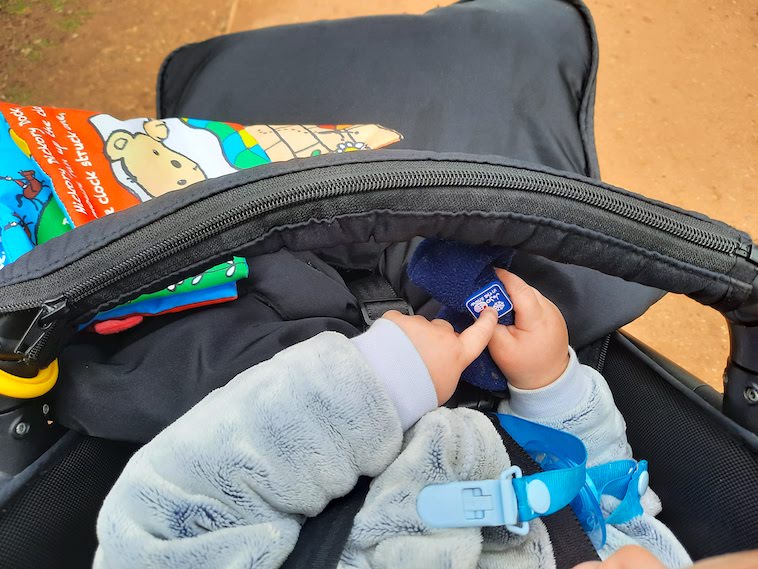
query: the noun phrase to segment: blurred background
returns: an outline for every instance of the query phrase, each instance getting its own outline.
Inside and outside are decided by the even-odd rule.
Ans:
[[[601,52],[595,122],[597,144],[603,180],[636,192],[709,215],[758,236],[758,201],[754,193],[758,155],[758,0],[586,0],[596,22]],[[0,0],[0,99],[10,102],[90,109],[124,118],[155,115],[155,83],[161,60],[178,46],[224,33],[306,21],[392,13],[420,13],[449,2],[442,0],[364,0],[358,3],[335,0],[175,0],[160,3],[153,0]],[[720,315],[679,295],[668,295],[639,320],[626,327],[629,332],[720,390],[728,348],[728,334]]]

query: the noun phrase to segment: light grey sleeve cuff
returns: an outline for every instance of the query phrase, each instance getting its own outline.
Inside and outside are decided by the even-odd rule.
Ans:
[[[571,411],[585,399],[591,386],[591,380],[586,373],[582,373],[580,364],[573,349],[569,346],[569,364],[561,376],[548,386],[533,390],[521,389],[509,386],[510,399],[509,403],[511,411],[516,415],[529,419],[539,420],[562,415]]]
[[[427,368],[411,341],[399,326],[389,320],[379,319],[363,334],[351,340],[366,359],[379,380],[384,386],[398,413],[404,431],[411,427],[426,413],[437,407],[437,395],[431,378]]]

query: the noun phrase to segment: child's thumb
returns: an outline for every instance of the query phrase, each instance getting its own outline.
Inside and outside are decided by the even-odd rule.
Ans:
[[[482,311],[474,324],[470,326],[459,335],[459,340],[462,346],[462,357],[466,367],[479,356],[488,345],[493,335],[498,324],[498,315],[496,310],[489,307]]]

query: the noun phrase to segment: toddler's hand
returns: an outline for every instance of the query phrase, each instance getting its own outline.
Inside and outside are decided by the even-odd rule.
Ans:
[[[497,326],[488,347],[491,355],[496,364],[507,377],[509,384],[522,389],[535,389],[549,385],[565,371],[569,363],[568,344],[568,334],[565,320],[557,307],[540,293],[517,276],[502,269],[496,269],[496,273],[505,286],[514,306],[515,316],[515,324],[510,326]]]
[[[397,324],[409,338],[420,355],[429,372],[435,387],[439,405],[443,404],[449,400],[456,388],[463,370],[479,356],[489,343],[497,326],[497,312],[491,308],[483,311],[476,322],[460,334],[456,333],[449,322],[439,319],[429,321],[421,316],[408,316],[395,311],[386,312],[383,317]]]

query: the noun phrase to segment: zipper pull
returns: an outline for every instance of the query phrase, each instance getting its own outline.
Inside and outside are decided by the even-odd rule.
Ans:
[[[758,246],[754,243],[750,244],[750,249],[748,259],[752,264],[757,265],[758,265]]]
[[[744,258],[754,265],[758,265],[758,244],[752,243],[744,244],[746,243],[740,243],[736,251],[735,251],[737,255]]]
[[[66,297],[60,297],[53,300],[45,301],[27,329],[19,341],[14,351],[18,354],[22,354],[28,360],[35,347],[39,345],[42,339],[46,337],[56,320],[65,315],[68,311],[68,301]]]

